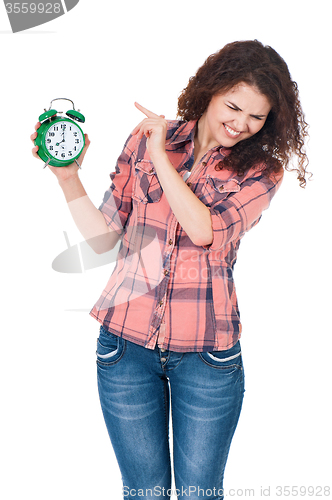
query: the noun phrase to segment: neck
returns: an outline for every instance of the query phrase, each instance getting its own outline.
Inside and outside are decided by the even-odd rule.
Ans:
[[[212,148],[219,145],[210,135],[208,127],[206,123],[206,114],[204,113],[197,123],[196,131],[195,136],[195,147],[202,151],[206,152]]]
[[[206,125],[205,114],[203,114],[201,118],[197,121],[195,136],[194,138],[195,152],[194,156],[196,160],[202,157],[212,148],[219,145],[215,140],[209,138],[208,130]]]

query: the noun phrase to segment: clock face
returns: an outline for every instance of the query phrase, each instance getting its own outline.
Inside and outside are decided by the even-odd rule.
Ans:
[[[80,128],[75,123],[65,120],[67,121],[58,121],[49,127],[45,136],[45,145],[50,155],[56,159],[62,161],[67,161],[76,158],[80,153],[84,146],[83,134]]]

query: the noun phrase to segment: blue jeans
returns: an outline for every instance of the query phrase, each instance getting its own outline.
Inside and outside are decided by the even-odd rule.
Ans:
[[[208,353],[179,353],[160,349],[150,350],[123,339],[107,331],[101,325],[97,348],[98,389],[104,418],[122,476],[124,498],[129,500],[169,498],[171,493],[171,466],[169,440],[169,404],[171,399],[173,436],[173,451],[175,486],[178,499],[218,500],[223,499],[223,476],[231,441],[239,419],[244,393],[244,378],[240,342],[228,350]]]

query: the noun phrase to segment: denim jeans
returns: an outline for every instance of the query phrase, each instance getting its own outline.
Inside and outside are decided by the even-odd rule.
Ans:
[[[175,487],[178,499],[203,500],[223,500],[223,476],[231,441],[239,419],[244,393],[244,376],[240,343],[225,351],[183,353],[164,351],[157,347],[154,351],[132,343],[107,331],[101,326],[97,346],[97,367],[99,396],[105,421],[122,476],[124,498],[129,500],[169,498],[171,493],[171,466],[169,438],[170,399],[173,436],[173,452]]]

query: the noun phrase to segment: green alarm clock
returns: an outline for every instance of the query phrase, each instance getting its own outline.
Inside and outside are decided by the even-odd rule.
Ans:
[[[77,160],[81,153],[85,145],[85,141],[84,134],[77,122],[85,123],[85,117],[81,114],[79,110],[75,110],[74,103],[70,99],[62,98],[58,98],[51,101],[50,108],[38,117],[41,124],[37,131],[37,137],[34,142],[39,147],[38,154],[45,163],[44,169],[48,165],[59,167],[65,167],[75,162],[81,168]],[[66,100],[72,103],[73,108],[66,112],[66,116],[53,116],[63,113],[52,108],[52,103],[57,100]]]

